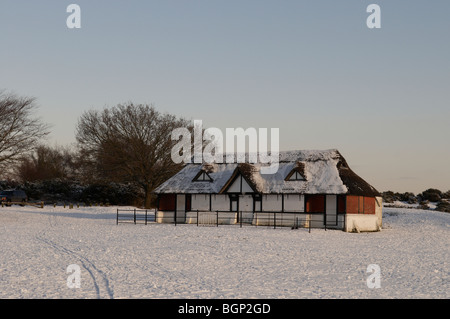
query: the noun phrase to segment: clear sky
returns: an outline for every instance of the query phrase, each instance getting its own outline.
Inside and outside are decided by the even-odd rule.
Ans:
[[[50,142],[62,145],[73,143],[77,118],[86,110],[131,101],[135,103],[153,103],[158,110],[193,119],[202,119],[205,127],[280,128],[280,150],[337,148],[344,156],[353,170],[379,190],[420,192],[431,187],[447,191],[450,186],[450,0],[389,0],[304,1],[296,0],[190,0],[124,1],[0,0],[0,88],[22,95],[37,97],[38,115],[53,126]],[[66,8],[71,2],[81,6],[81,29],[68,29]],[[368,29],[366,6],[376,2],[381,8],[381,29]]]

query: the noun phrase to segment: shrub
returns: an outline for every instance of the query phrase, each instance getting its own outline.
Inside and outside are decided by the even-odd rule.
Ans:
[[[400,194],[400,201],[407,202],[409,204],[416,204],[418,201],[416,197],[413,193],[408,192],[404,192],[406,193]]]
[[[386,191],[382,193],[383,202],[388,203],[392,203],[398,200],[396,194],[394,192],[390,191]]]
[[[138,188],[130,184],[109,183],[101,184],[100,183],[86,186],[81,192],[78,199],[82,202],[87,203],[108,203],[112,205],[134,205],[139,206],[142,195]]]
[[[441,201],[437,203],[436,208],[437,211],[446,212],[450,213],[450,202],[446,201]]]
[[[427,200],[431,202],[437,202],[441,200],[442,193],[440,190],[431,188],[429,189],[428,189],[421,194],[422,200]]]
[[[419,204],[419,207],[417,208],[427,210],[430,208],[429,205],[429,201],[427,200],[423,201],[422,200]]]
[[[450,190],[446,191],[448,192],[442,193],[441,197],[444,199],[450,199]]]

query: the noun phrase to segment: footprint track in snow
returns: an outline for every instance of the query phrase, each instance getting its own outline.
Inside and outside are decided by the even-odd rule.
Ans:
[[[91,261],[86,257],[45,237],[46,234],[49,229],[48,227],[36,235],[36,239],[50,247],[57,252],[66,254],[75,259],[79,260],[84,268],[92,279],[95,288],[97,299],[114,299],[114,292],[110,284],[108,276],[101,270]],[[53,215],[49,215],[49,222],[50,229],[54,227],[58,224],[57,217]]]

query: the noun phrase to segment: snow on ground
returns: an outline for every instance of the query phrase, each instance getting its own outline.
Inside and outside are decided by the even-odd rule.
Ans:
[[[15,206],[0,208],[0,298],[259,298],[450,298],[449,274],[450,214],[416,209],[388,208],[384,210],[383,231],[374,233],[346,233],[341,231],[313,229],[310,234],[305,228],[297,230],[247,226],[242,228],[237,226],[201,227],[193,225],[153,225],[116,224],[116,207],[67,208],[59,207],[36,208]],[[378,264],[381,270],[381,288],[368,289],[366,281],[370,274],[366,272],[369,264]],[[81,270],[81,287],[77,289],[67,287],[67,267],[72,264],[79,265]]]

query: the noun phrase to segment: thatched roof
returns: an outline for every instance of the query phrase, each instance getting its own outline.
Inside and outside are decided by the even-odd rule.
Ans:
[[[337,164],[337,168],[339,173],[339,175],[342,181],[346,186],[348,190],[348,194],[363,196],[382,196],[374,187],[369,184],[354,172],[350,168],[347,163],[344,157],[339,154],[340,158]]]
[[[216,194],[224,193],[237,176],[242,175],[254,192],[264,194],[347,194],[365,196],[380,196],[379,192],[350,169],[344,157],[336,150],[315,151],[306,150],[298,151],[280,152],[278,171],[274,174],[261,174],[262,164],[236,163],[188,164],[178,173],[157,188],[154,193],[180,193],[203,194],[207,193]],[[207,172],[213,182],[197,181],[193,180],[201,171]],[[299,172],[305,180],[290,181],[287,177],[294,172]]]

